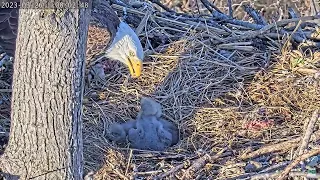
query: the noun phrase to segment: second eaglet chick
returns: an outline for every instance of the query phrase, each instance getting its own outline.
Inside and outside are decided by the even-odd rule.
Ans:
[[[117,123],[112,124],[109,128],[109,132],[108,136],[111,140],[116,142],[117,143],[126,143],[127,139],[128,131],[132,128],[136,128],[136,122],[135,120],[131,120],[121,124]]]
[[[158,118],[160,118],[162,114],[162,109],[161,105],[152,99],[147,97],[142,97],[141,102],[141,111],[139,113],[139,117],[142,116],[154,116]]]
[[[173,123],[168,121],[164,119],[159,119],[159,120],[162,124],[164,129],[165,129],[169,132],[170,132],[172,137],[172,141],[171,146],[172,146],[178,143],[179,139],[179,131],[178,127],[173,124]]]
[[[154,116],[144,116],[139,119],[137,119],[136,128],[129,129],[128,138],[130,142],[130,146],[134,148],[146,150],[152,150],[161,151],[170,146],[171,146],[172,142],[172,137],[171,133],[164,129],[162,123]]]

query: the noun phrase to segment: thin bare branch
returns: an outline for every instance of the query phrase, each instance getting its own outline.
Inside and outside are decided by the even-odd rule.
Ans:
[[[229,15],[232,19],[233,17],[233,13],[232,4],[232,0],[228,0],[228,7]]]
[[[305,160],[313,156],[318,155],[320,154],[320,148],[318,149],[311,150],[310,152],[309,152],[302,155],[297,158],[288,166],[287,167],[280,175],[277,179],[278,180],[284,180],[286,177],[294,167],[300,163],[300,162]]]
[[[265,25],[267,25],[267,23],[263,16],[261,16],[259,12],[258,12],[252,7],[248,4],[245,4],[242,6],[247,13],[253,18],[256,24]]]

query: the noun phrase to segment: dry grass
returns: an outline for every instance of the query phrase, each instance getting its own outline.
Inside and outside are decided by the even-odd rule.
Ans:
[[[315,79],[312,75],[302,75],[289,64],[301,57],[305,63],[301,68],[309,68],[319,72],[319,68],[311,67],[319,62],[320,52],[305,58],[302,54],[287,51],[279,57],[274,56],[271,66],[266,69],[261,69],[260,64],[264,63],[263,53],[253,52],[244,57],[235,57],[233,63],[247,70],[241,72],[233,65],[218,58],[207,57],[203,59],[188,57],[200,51],[196,48],[188,48],[194,51],[183,53],[186,58],[178,59],[168,59],[167,56],[177,56],[178,45],[174,44],[175,50],[170,49],[161,57],[149,58],[142,77],[137,80],[128,80],[127,76],[119,80],[111,72],[109,81],[100,92],[105,93],[105,100],[100,100],[90,106],[85,104],[85,151],[91,156],[85,156],[87,161],[86,170],[96,170],[105,159],[105,164],[96,175],[97,178],[111,179],[125,177],[151,177],[151,175],[157,175],[174,167],[192,160],[199,156],[199,150],[211,154],[216,153],[222,149],[227,148],[228,150],[225,157],[221,158],[213,164],[209,163],[196,174],[203,178],[226,179],[245,173],[244,168],[247,163],[239,157],[244,153],[261,147],[298,137],[303,133],[303,126],[305,119],[309,117],[313,110],[320,107],[319,79]],[[166,152],[150,152],[136,150],[134,154],[128,149],[120,148],[108,143],[103,137],[104,127],[115,121],[122,122],[136,117],[139,107],[139,101],[141,96],[151,96],[163,105],[165,117],[178,125],[181,133],[180,142]],[[245,124],[254,120],[264,121],[269,120],[275,121],[272,126],[259,130],[251,130],[244,127]],[[284,152],[269,155],[274,163],[284,161],[291,149],[284,148]],[[226,64],[217,64],[213,61],[218,59]],[[179,172],[176,176],[182,176],[183,172]]]

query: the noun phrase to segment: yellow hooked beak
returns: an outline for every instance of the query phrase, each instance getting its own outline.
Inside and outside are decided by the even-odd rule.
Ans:
[[[128,57],[128,60],[127,65],[129,69],[130,73],[133,78],[136,78],[141,76],[142,68],[142,61],[139,59],[135,57]]]

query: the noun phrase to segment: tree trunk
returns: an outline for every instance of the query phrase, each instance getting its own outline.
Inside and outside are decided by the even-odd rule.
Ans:
[[[17,176],[21,179],[82,179],[83,166],[82,119],[81,121],[82,109],[83,80],[85,64],[85,51],[90,13],[90,9],[63,9],[57,10],[41,8],[35,9],[29,8],[27,9],[20,9],[19,20],[19,26],[14,66],[11,123],[10,137],[9,142],[4,154],[0,160],[0,167],[3,172],[12,177]],[[37,0],[28,0],[28,2],[36,3],[37,5],[47,1]],[[76,2],[73,0],[64,0],[64,2]]]

